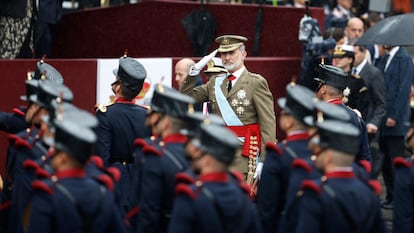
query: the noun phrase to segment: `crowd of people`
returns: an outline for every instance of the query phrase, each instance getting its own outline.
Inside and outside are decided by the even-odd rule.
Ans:
[[[154,84],[154,93],[148,106],[137,105],[133,100],[142,90],[147,73],[143,65],[126,54],[119,58],[119,64],[113,72],[115,78],[110,87],[114,95],[113,102],[95,105],[95,115],[72,104],[74,95],[58,71],[41,59],[36,65],[36,70],[26,77],[26,93],[20,98],[27,103],[10,113],[0,112],[0,130],[9,133],[4,183],[0,193],[0,232],[136,232],[140,233],[231,232],[388,232],[381,209],[393,209],[393,232],[412,232],[414,228],[414,194],[413,159],[409,156],[414,153],[414,116],[410,110],[410,94],[414,76],[413,61],[404,48],[396,45],[355,45],[366,29],[364,22],[345,10],[344,1],[338,0],[338,7],[327,17],[328,27],[324,37],[333,39],[335,45],[320,54],[312,55],[310,63],[315,72],[306,73],[298,83],[293,82],[286,84],[286,96],[276,100],[281,113],[276,119],[274,99],[265,77],[249,70],[244,63],[247,56],[246,37],[239,35],[223,35],[216,38],[217,48],[197,62],[186,58],[177,63],[175,69],[178,90],[161,83]],[[276,140],[276,123],[286,136],[284,140]],[[380,173],[385,183],[385,199],[381,200]],[[203,72],[207,79],[204,84],[201,77]],[[308,25],[316,27],[312,20]],[[304,48],[309,41],[303,40]]]

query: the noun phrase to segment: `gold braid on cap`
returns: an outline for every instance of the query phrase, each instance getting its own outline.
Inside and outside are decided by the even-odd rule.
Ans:
[[[27,74],[27,80],[32,80],[32,72],[28,71]]]
[[[318,123],[322,123],[324,121],[323,112],[319,111],[317,113],[317,121]]]
[[[63,92],[61,92],[59,96],[56,99],[56,101],[58,105],[56,119],[60,121],[63,120]]]
[[[194,113],[194,105],[190,103],[189,105],[188,103],[188,113]]]

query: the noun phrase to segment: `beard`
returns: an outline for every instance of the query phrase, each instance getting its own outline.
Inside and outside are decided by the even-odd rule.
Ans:
[[[235,63],[231,64],[223,64],[224,68],[228,70],[230,72],[236,71],[234,70],[240,66],[242,62],[242,58],[240,56],[239,58]]]

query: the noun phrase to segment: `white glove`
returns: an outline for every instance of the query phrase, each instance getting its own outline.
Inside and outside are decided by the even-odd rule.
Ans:
[[[259,162],[256,167],[255,174],[254,172],[253,178],[256,179],[256,178],[260,179],[263,167],[263,162]]]
[[[189,69],[189,75],[192,76],[197,76],[200,72],[203,67],[216,55],[218,50],[217,49],[215,50],[209,54],[203,57],[202,59]]]

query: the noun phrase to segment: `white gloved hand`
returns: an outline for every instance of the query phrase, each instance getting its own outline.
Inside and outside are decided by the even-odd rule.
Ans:
[[[216,55],[218,50],[217,49],[215,50],[209,54],[203,57],[202,59],[189,69],[189,75],[192,76],[196,76],[200,73],[201,69],[205,67],[208,62]]]
[[[256,178],[260,179],[263,167],[263,162],[259,162],[256,167],[255,174],[254,172],[253,178],[256,179]]]

